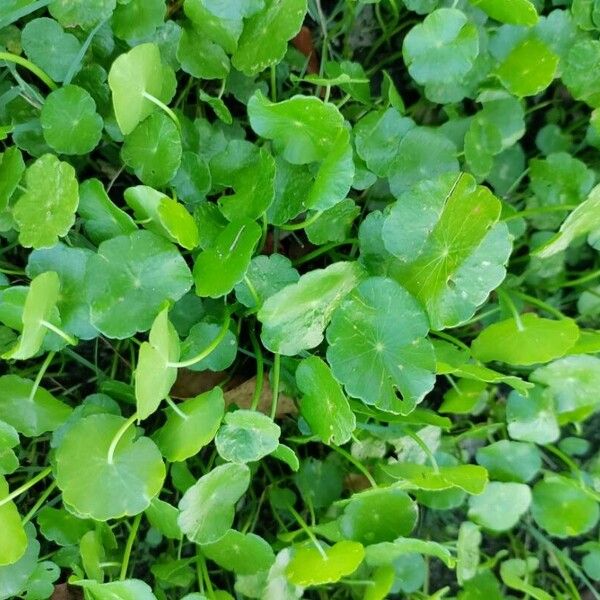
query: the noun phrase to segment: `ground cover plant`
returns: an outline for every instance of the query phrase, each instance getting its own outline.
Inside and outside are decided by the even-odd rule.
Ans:
[[[0,18],[0,599],[184,600],[268,599],[600,599],[600,186],[600,1],[578,0],[2,0]]]

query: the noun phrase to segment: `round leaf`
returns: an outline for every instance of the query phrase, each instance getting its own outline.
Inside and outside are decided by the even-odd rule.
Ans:
[[[483,527],[495,531],[506,531],[514,527],[529,508],[531,501],[531,491],[528,485],[518,483],[490,482],[481,495],[469,497],[469,517]]]
[[[476,461],[488,470],[491,478],[501,481],[510,481],[526,483],[535,477],[542,465],[540,454],[535,445],[505,440],[501,440],[479,449],[476,454]]]
[[[216,436],[215,443],[220,456],[225,460],[236,463],[245,463],[257,461],[276,450],[279,444],[279,438],[281,431],[278,425],[266,415],[252,410],[239,410],[225,414],[224,422]]]
[[[579,536],[591,530],[598,522],[600,511],[598,502],[570,480],[556,477],[545,481],[538,482],[533,489],[532,515],[537,524],[543,529],[552,535],[562,538]]]
[[[508,397],[506,408],[506,418],[509,436],[513,439],[541,444],[548,444],[556,441],[560,435],[560,430],[555,413],[553,400],[549,390],[544,390],[539,386],[530,391],[527,397],[513,390]]]
[[[448,174],[431,181],[423,181],[410,191],[399,197],[383,224],[382,235],[386,249],[399,259],[391,267],[392,276],[426,306],[432,328],[439,329],[460,324],[470,318],[492,289],[496,288],[505,277],[504,265],[512,249],[507,226],[499,223],[500,203],[487,188],[477,186],[472,176],[463,174],[457,176]],[[410,231],[404,226],[411,222]]]
[[[217,467],[202,477],[191,487],[186,491],[179,504],[181,512],[178,521],[182,531],[187,535],[190,540],[199,544],[207,544],[215,542],[224,537],[233,523],[235,512],[235,505],[246,491],[250,482],[250,470],[246,465],[238,464],[226,464]]]
[[[217,372],[225,369],[233,363],[237,354],[237,340],[234,334],[229,330],[227,330],[222,340],[208,356],[188,367],[191,371],[200,371],[209,370]],[[217,338],[221,329],[221,325],[205,322],[199,322],[191,328],[187,338],[181,343],[181,361],[185,361],[191,359],[197,355]]]
[[[68,163],[59,161],[54,155],[46,154],[28,167],[25,176],[25,183],[27,190],[18,200],[13,209],[13,216],[19,227],[19,241],[24,247],[43,248],[51,247],[57,242],[59,237],[64,237],[75,222],[75,213],[79,200],[78,185],[74,168]]]
[[[518,321],[514,318],[509,319],[492,324],[482,331],[472,343],[471,349],[474,357],[483,362],[489,362],[495,360],[514,365],[528,365],[547,362],[564,355],[573,345],[579,336],[579,330],[575,322],[569,319],[555,320],[541,318],[533,313],[527,313],[520,316]]]
[[[429,329],[426,315],[413,297],[403,288],[392,280],[383,278],[370,278],[363,282],[343,300],[333,315],[327,334],[329,345],[327,356],[335,378],[343,383],[348,394],[386,411],[404,414],[409,414],[433,387],[435,379],[435,362],[432,345],[425,338]],[[401,393],[402,399],[398,398],[396,390]]]
[[[191,274],[183,258],[172,244],[151,232],[137,231],[127,236],[119,236],[101,243],[97,254],[89,259],[85,285],[91,308],[91,321],[96,328],[107,336],[122,339],[132,336],[137,332],[148,330],[165,300],[177,301],[190,289],[192,283]]]
[[[9,502],[0,506],[0,527],[2,528],[3,542],[0,546],[0,567],[14,564],[25,554],[28,544],[27,536],[23,527],[20,516],[14,502]],[[0,501],[6,498],[9,492],[9,487],[5,478],[0,475]]]
[[[187,400],[177,405],[178,412],[169,407],[167,411],[167,419],[165,424],[154,434],[153,439],[165,457],[170,462],[184,461],[196,455],[201,449],[212,441],[218,431],[224,412],[224,400],[221,388],[215,387],[214,389]]]
[[[116,0],[51,0],[49,7],[49,13],[64,27],[69,28],[80,26],[84,29],[90,29],[99,23],[109,18],[116,6]]]
[[[146,509],[152,500],[161,490],[166,474],[159,450],[150,439],[143,437],[136,438],[135,428],[129,427],[117,444],[112,462],[109,461],[109,450],[112,440],[126,422],[124,418],[108,414],[98,414],[79,419],[65,435],[56,453],[56,463],[55,474],[57,483],[63,494],[64,501],[76,510],[79,515],[101,521],[135,515]]]
[[[103,128],[103,121],[96,111],[96,103],[90,94],[85,90],[74,85],[68,85],[53,92],[46,98],[41,113],[41,124],[46,142],[58,153],[79,155],[88,154],[96,147],[100,140]]]
[[[418,506],[402,489],[388,488],[365,493],[353,498],[346,506],[340,520],[340,529],[345,538],[367,545],[393,540],[398,537],[409,535],[415,526],[418,515]]]

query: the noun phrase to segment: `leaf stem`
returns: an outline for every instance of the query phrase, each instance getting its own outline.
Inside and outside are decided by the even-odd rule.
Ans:
[[[250,340],[253,348],[256,361],[256,380],[251,405],[251,410],[256,410],[257,408],[262,394],[264,377],[264,361],[263,354],[257,339],[254,329],[252,327],[249,332]]]
[[[600,277],[600,270],[597,270],[575,279],[565,281],[552,287],[558,288],[571,287],[582,285]]]
[[[52,482],[41,495],[36,502],[24,517],[22,520],[22,524],[24,525],[30,521],[39,509],[45,502],[55,489],[57,485],[56,481],[52,481]]]
[[[57,90],[58,88],[57,84],[52,80],[46,72],[30,61],[20,56],[7,52],[0,52],[0,59],[9,62],[22,66],[38,77],[42,81],[53,91]]]
[[[535,297],[517,290],[512,290],[513,293],[518,297],[543,310],[561,320],[567,319],[567,317],[559,310],[547,303]]]
[[[277,412],[279,393],[280,371],[281,356],[279,353],[275,353],[274,356],[273,367],[271,381],[272,392],[271,419],[274,420]]]
[[[181,131],[181,125],[179,120],[177,116],[172,109],[171,109],[164,103],[154,96],[145,91],[143,93],[143,97],[153,103],[161,109],[173,122],[177,128],[180,133]]]
[[[509,221],[517,219],[522,218],[539,215],[540,214],[545,214],[549,212],[567,212],[576,208],[579,205],[558,205],[554,206],[547,206],[528,209],[508,215],[501,220],[505,221]]]
[[[209,344],[199,353],[195,356],[184,361],[176,362],[167,362],[167,367],[172,368],[185,368],[193,365],[201,361],[213,352],[223,340],[229,328],[231,317],[229,311],[226,314],[223,324],[217,335],[210,344]]]
[[[35,380],[34,381],[31,391],[28,397],[29,402],[33,401],[42,379],[44,375],[52,361],[55,355],[55,352],[50,352],[47,356],[39,370]]]
[[[45,320],[41,320],[40,324],[60,337],[64,340],[71,345],[77,345],[77,339],[69,335],[65,332],[51,323]]]
[[[196,556],[197,564],[198,571],[201,578],[199,576],[200,584],[203,580],[207,595],[209,599],[214,599],[215,597],[214,591],[208,570],[205,558],[198,547]]]
[[[349,245],[353,244],[358,243],[358,239],[354,238],[350,238],[339,242],[332,242],[325,245],[319,247],[296,260],[292,262],[294,266],[298,266],[306,263],[324,254],[325,254],[331,250],[344,245]]]
[[[167,395],[166,400],[167,403],[170,407],[178,416],[184,420],[188,420],[189,416],[182,411],[172,399],[168,396]]]
[[[117,446],[119,442],[127,430],[138,418],[137,413],[134,413],[130,418],[126,420],[116,433],[111,442],[108,450],[107,457],[107,462],[112,465],[114,461],[114,455]]]
[[[421,437],[416,433],[409,429],[404,430],[410,438],[413,439],[425,454],[433,469],[436,474],[440,473],[439,472],[439,466],[435,457],[431,450]]]
[[[290,505],[285,506],[294,517],[304,532],[324,559],[327,560],[328,558],[322,546],[306,522],[294,507]]]
[[[316,211],[309,217],[305,220],[297,223],[280,225],[279,228],[286,231],[295,231],[306,228],[318,220],[323,213],[323,211]]]
[[[9,494],[4,498],[0,500],[0,507],[8,503],[20,495],[28,490],[50,474],[52,470],[50,466],[41,471],[38,475],[29,480]]]
[[[363,474],[373,488],[379,487],[371,474],[365,466],[348,452],[340,447],[331,444],[331,448],[343,457],[357,469],[362,474]]]
[[[123,559],[121,565],[119,580],[122,581],[126,579],[132,550],[133,546],[139,527],[141,521],[142,513],[139,513],[134,519],[129,533],[123,555]]]
[[[518,331],[521,332],[525,330],[521,319],[520,314],[511,298],[509,294],[503,290],[499,289],[496,292],[499,298],[506,306],[510,311],[515,321]]]

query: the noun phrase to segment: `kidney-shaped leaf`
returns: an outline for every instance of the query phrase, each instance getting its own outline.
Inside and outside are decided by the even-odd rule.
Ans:
[[[244,464],[226,464],[217,467],[202,477],[191,487],[186,491],[179,504],[181,512],[178,520],[181,530],[187,535],[189,539],[199,544],[206,544],[215,542],[224,537],[233,523],[235,512],[235,505],[246,491],[250,483],[250,469]]]
[[[264,344],[271,351],[287,355],[294,355],[305,349],[310,349],[320,344],[323,339],[323,332],[329,321],[333,312],[343,299],[360,281],[364,276],[364,272],[358,263],[346,262],[335,263],[324,269],[314,270],[304,275],[295,283],[287,286],[266,300],[258,314],[258,318],[263,326],[261,337]]]
[[[152,589],[144,582],[136,579],[125,579],[127,580],[115,581],[106,583],[90,580],[83,580],[77,581],[74,585],[82,586],[87,593],[87,596],[95,600],[156,600],[156,596],[152,593]]]
[[[274,140],[275,146],[282,152],[285,159],[294,164],[304,164],[325,159],[335,147],[338,138],[344,127],[344,118],[335,105],[329,103],[325,103],[315,96],[296,96],[278,103],[272,103],[258,91],[248,101],[248,113],[252,129],[259,135],[265,138]]]
[[[0,505],[0,526],[3,538],[0,548],[0,566],[4,566],[13,564],[19,560],[24,554],[27,548],[28,543],[26,534],[18,511],[14,503],[11,501]],[[5,478],[0,475],[0,504],[5,499],[9,492],[8,484]]]
[[[114,110],[117,122],[122,132],[126,135],[132,132],[136,126],[152,112],[157,107],[144,94],[148,94],[163,101],[168,100],[163,93],[164,67],[162,63],[159,47],[152,43],[144,43],[136,46],[129,51],[119,55],[112,65],[108,77],[108,82],[112,92]]]
[[[161,307],[166,300],[177,301],[191,288],[192,277],[183,257],[170,242],[148,231],[136,231],[129,235],[119,236],[101,243],[97,254],[89,259],[85,283],[91,310],[91,321],[98,330],[109,337],[123,339],[150,328]]]
[[[323,550],[323,554],[315,547],[306,545],[296,549],[286,568],[286,575],[289,581],[300,586],[322,585],[339,581],[343,577],[351,574],[356,570],[363,560],[365,555],[364,547],[359,543],[345,540],[337,543],[333,546]]]
[[[469,0],[472,5],[484,11],[487,15],[496,20],[507,24],[533,26],[538,22],[538,15],[535,7],[530,0]]]
[[[493,481],[488,484],[482,494],[469,498],[469,517],[484,528],[494,531],[507,531],[514,527],[529,508],[531,501],[531,492],[530,487],[522,483]]]
[[[382,234],[386,249],[399,259],[391,268],[392,276],[426,306],[432,329],[455,326],[469,319],[488,295],[505,277],[505,264],[510,254],[511,244],[506,224],[498,223],[501,208],[499,200],[485,187],[477,186],[473,177],[467,174],[448,174],[431,181],[423,181],[401,196],[393,206],[383,225]]]
[[[249,575],[262,571],[267,571],[275,561],[275,556],[271,547],[263,538],[252,533],[242,533],[236,530],[230,529],[221,539],[214,543],[202,545],[202,553],[221,567],[234,572],[238,575]]]
[[[300,412],[314,433],[320,438],[323,443],[341,445],[349,441],[356,426],[356,418],[352,411],[339,383],[333,376],[330,369],[324,361],[315,356],[302,360],[296,371],[296,381],[299,389],[303,394],[300,403]]]
[[[453,488],[459,488],[470,494],[480,494],[485,488],[488,482],[488,474],[486,469],[480,466],[470,464],[451,466],[440,466],[437,470],[432,466],[402,462],[398,462],[383,466],[383,470],[389,475],[397,479],[402,479],[409,482],[419,489],[435,491]]]
[[[533,313],[525,313],[517,319],[512,318],[492,324],[483,330],[472,343],[472,352],[474,357],[483,362],[500,361],[513,365],[528,365],[547,362],[565,355],[579,337],[579,330],[575,322],[570,319],[552,320],[539,317]]]
[[[228,461],[238,463],[245,463],[257,461],[276,450],[279,444],[280,428],[275,422],[266,415],[252,410],[239,410],[225,414],[224,423],[217,434],[215,441],[217,449],[221,457]]]
[[[167,460],[171,462],[183,461],[197,454],[201,448],[210,443],[216,434],[224,414],[224,401],[222,389],[216,386],[214,389],[187,400],[177,405],[177,411],[170,407],[167,411],[167,421],[152,437]]]
[[[145,510],[162,488],[166,472],[159,450],[149,438],[136,436],[135,428],[129,426],[123,434],[122,429],[127,422],[124,418],[109,414],[96,414],[84,418],[75,423],[66,433],[56,453],[55,476],[65,502],[76,510],[79,515],[101,521],[135,515]],[[110,451],[114,439],[122,433],[111,457]]]
[[[19,228],[19,242],[26,248],[44,248],[53,246],[59,238],[66,235],[75,221],[75,213],[79,200],[78,185],[74,168],[70,164],[60,161],[55,155],[45,154],[28,167],[25,176],[26,191],[17,201],[13,210],[13,216]]]
[[[72,411],[70,407],[53,396],[46,390],[38,386],[34,389],[34,382],[15,375],[5,375],[0,378],[0,420],[4,421],[15,428],[21,434],[28,437],[36,437],[46,432],[55,430],[68,418]]]
[[[435,380],[435,359],[432,345],[426,338],[429,328],[426,315],[415,299],[403,288],[393,280],[374,276],[364,281],[343,300],[333,314],[331,323],[327,331],[328,348],[327,358],[335,378],[343,383],[349,395],[388,412],[409,414],[415,407],[433,387]],[[402,397],[397,397],[397,389]]]
[[[261,229],[254,221],[243,219],[229,223],[218,236],[214,244],[209,248],[201,252],[196,259],[193,270],[197,294],[202,297],[206,296],[216,298],[227,294],[243,279],[252,257],[255,247],[261,236]]]
[[[245,21],[243,30],[238,42],[237,48],[232,57],[232,64],[246,75],[251,76],[278,62],[284,55],[287,48],[287,42],[297,34],[303,22],[307,9],[307,0],[266,0],[262,9]]]

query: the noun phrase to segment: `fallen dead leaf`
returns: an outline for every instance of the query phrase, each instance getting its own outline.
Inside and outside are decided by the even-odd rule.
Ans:
[[[55,585],[54,591],[50,599],[51,600],[83,600],[83,594],[81,588],[75,586],[71,586],[65,583]]]
[[[255,387],[256,387],[256,377],[252,377],[241,384],[225,393],[225,397],[226,405],[235,404],[241,408],[250,408]],[[262,390],[258,405],[258,410],[266,414],[270,413],[272,401],[272,391],[269,382],[268,377],[265,376]],[[284,394],[280,394],[277,407],[276,418],[281,418],[287,415],[297,413],[297,408],[292,399]]]

